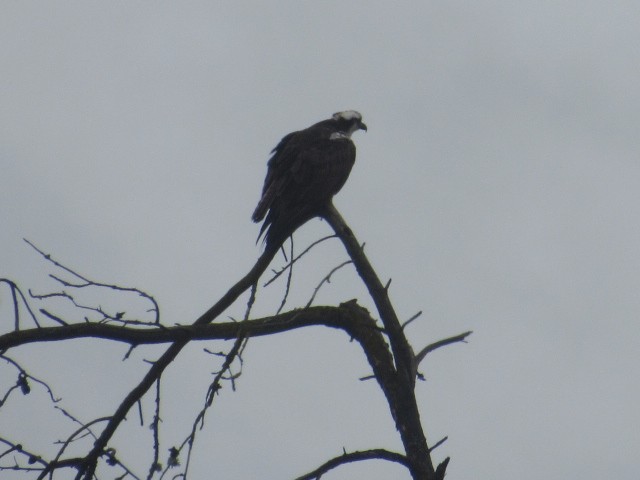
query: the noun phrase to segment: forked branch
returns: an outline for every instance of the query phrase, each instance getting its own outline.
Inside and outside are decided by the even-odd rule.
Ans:
[[[331,226],[344,245],[360,277],[365,284],[378,311],[390,344],[393,360],[387,368],[382,368],[386,362],[381,362],[379,357],[375,352],[380,352],[380,348],[364,347],[375,376],[385,395],[405,449],[408,468],[414,480],[440,480],[444,477],[447,461],[434,468],[425,434],[423,430],[414,390],[416,375],[416,369],[413,351],[404,333],[403,328],[388,295],[388,285],[384,286],[366,256],[361,245],[336,208],[330,203],[323,216]]]
[[[133,347],[144,344],[171,343],[165,352],[153,363],[140,383],[128,393],[111,417],[96,420],[107,424],[96,437],[90,452],[84,458],[62,459],[63,447],[54,461],[47,463],[42,460],[39,470],[45,475],[62,466],[77,469],[76,480],[94,479],[98,461],[102,456],[107,463],[118,462],[109,443],[131,409],[154,384],[157,388],[156,416],[154,422],[154,457],[147,476],[150,480],[161,468],[159,462],[159,381],[164,371],[188,343],[195,340],[216,339],[235,340],[235,345],[227,355],[225,363],[210,387],[206,404],[197,418],[191,433],[183,445],[192,445],[196,430],[235,357],[241,360],[241,346],[247,338],[272,334],[312,325],[321,325],[342,329],[360,344],[373,371],[374,376],[384,393],[404,446],[405,454],[376,449],[346,453],[327,462],[297,480],[317,479],[330,470],[344,464],[363,460],[378,459],[394,462],[406,467],[414,480],[443,480],[448,462],[447,458],[435,468],[421,423],[414,390],[418,364],[428,353],[444,345],[465,340],[469,332],[433,343],[415,355],[405,335],[403,327],[389,298],[389,283],[383,284],[364,253],[363,248],[332,204],[323,215],[342,242],[350,259],[332,270],[322,281],[314,293],[341,267],[352,262],[373,300],[383,327],[379,326],[367,311],[353,300],[336,307],[308,307],[254,320],[248,320],[259,280],[279,249],[273,248],[264,252],[250,271],[235,284],[206,312],[190,325],[166,327],[160,324],[157,305],[152,298],[155,322],[139,322],[124,320],[120,314],[108,315],[101,310],[95,310],[107,320],[103,322],[68,323],[47,311],[40,312],[57,323],[55,327],[42,327],[29,309],[36,328],[26,329],[18,323],[17,306],[15,330],[0,336],[0,353],[30,343],[92,337],[127,343]],[[124,291],[141,292],[95,282],[62,265],[30,243],[46,260],[73,277],[72,281],[52,277],[64,287],[82,289],[89,285],[113,288]],[[212,323],[248,289],[252,289],[245,321]],[[29,307],[15,283],[5,280],[11,289],[15,306],[20,299]],[[178,462],[180,449],[174,447],[164,473]],[[276,278],[292,266],[306,251],[292,258],[286,268],[274,273]],[[5,442],[11,452],[18,450]],[[71,297],[72,304],[82,307]],[[135,476],[125,468],[127,475]]]

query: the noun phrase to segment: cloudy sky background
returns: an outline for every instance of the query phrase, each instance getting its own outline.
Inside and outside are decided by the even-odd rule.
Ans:
[[[421,367],[427,379],[416,387],[429,442],[450,436],[434,453],[436,461],[451,455],[448,478],[535,479],[539,478],[636,479],[640,473],[639,354],[640,268],[640,87],[640,6],[635,2],[373,2],[2,2],[0,12],[0,274],[42,293],[56,288],[47,275],[54,270],[21,240],[24,236],[69,266],[96,280],[141,288],[157,297],[165,324],[191,323],[251,267],[261,250],[254,244],[258,229],[249,218],[258,198],[270,149],[285,135],[347,108],[361,111],[370,131],[354,134],[359,156],[349,182],[335,202],[367,250],[381,277],[392,278],[391,295],[401,318],[425,312],[407,331],[414,348],[471,329],[470,343],[435,352]],[[401,448],[383,398],[373,382],[357,381],[370,371],[358,347],[341,333],[316,328],[250,341],[236,393],[226,387],[198,439],[191,478],[294,478],[347,449]],[[140,349],[124,364],[125,346],[83,341],[11,352],[35,375],[49,381],[65,405],[85,421],[112,413],[125,393],[135,385],[162,349]],[[163,419],[164,451],[186,436],[217,364],[198,344],[188,348],[166,374]],[[36,388],[29,401],[14,399],[10,416],[0,416],[0,434],[47,453],[45,430],[59,437],[74,430],[51,408],[40,414],[46,395]],[[346,257],[336,242],[321,246],[296,268],[289,307],[304,305],[320,279]],[[123,461],[145,475],[151,434],[132,417],[118,449]],[[357,297],[370,306],[354,272],[344,268],[319,295],[317,303],[335,303]],[[346,467],[326,478],[409,478],[398,466],[377,462]],[[254,314],[272,314],[283,291],[282,282],[263,292]],[[329,231],[327,226],[315,220],[296,235],[298,249]],[[11,329],[8,290],[1,288],[0,307],[2,330]],[[109,299],[115,310],[141,311],[135,298]],[[0,366],[2,391],[16,380],[13,371]],[[245,310],[242,301],[227,312],[238,317]]]

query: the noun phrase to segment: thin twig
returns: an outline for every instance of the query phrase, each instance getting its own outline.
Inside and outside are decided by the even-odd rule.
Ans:
[[[46,467],[48,464],[41,456],[25,450],[21,444],[16,444],[0,436],[0,441],[9,447],[7,450],[0,454],[0,459],[5,456],[13,452],[16,452],[27,457],[29,464],[33,464],[38,463]],[[9,468],[0,466],[0,470],[6,469],[19,470],[23,470],[23,467],[15,468],[15,466]],[[38,470],[42,470],[39,467]]]
[[[11,291],[12,296],[12,300],[14,312],[14,328],[16,331],[20,329],[20,311],[19,307],[18,296],[20,297],[24,306],[27,310],[31,317],[37,327],[41,327],[35,315],[32,310],[30,305],[25,296],[20,289],[16,283],[8,279],[0,278],[0,283],[6,283],[9,287]]]
[[[336,237],[336,235],[329,235],[313,242],[298,255],[294,258],[278,271],[273,271],[274,275],[263,285],[265,287],[272,283],[288,269],[292,267],[294,263],[298,261],[314,247],[319,244],[325,241]]]
[[[473,333],[471,331],[467,331],[467,332],[447,338],[438,341],[428,345],[422,349],[419,353],[415,355],[415,364],[416,370],[418,366],[426,356],[426,355],[435,350],[439,348],[453,343],[460,342],[466,343],[466,338]]]
[[[407,458],[401,454],[383,449],[370,449],[372,450],[358,451],[349,453],[345,453],[328,461],[313,471],[296,478],[296,480],[315,480],[319,479],[327,472],[341,465],[359,461],[376,459],[399,463],[406,466],[407,464]]]
[[[430,453],[431,452],[444,443],[448,440],[448,436],[446,436],[444,437],[429,448]]]
[[[83,425],[75,431],[63,442],[61,447],[56,455],[53,461],[49,463],[55,465],[59,463],[60,458],[68,446],[73,442],[77,435],[86,431],[90,431],[90,428],[93,424],[110,421],[111,417],[100,417],[89,422]],[[41,480],[50,472],[46,468],[37,479]],[[51,475],[53,471],[56,467],[52,468]]]
[[[22,239],[46,260],[58,268],[68,273],[74,277],[85,283],[73,283],[60,278],[52,274],[49,276],[64,286],[81,289],[87,287],[102,287],[117,291],[135,293],[152,303],[152,307],[146,311],[150,312],[155,312],[155,318],[153,323],[159,324],[160,320],[160,309],[154,297],[139,289],[130,287],[123,287],[115,285],[98,282],[90,279],[80,274],[68,267],[55,260],[51,255],[46,253],[34,245],[32,242],[26,239]]]
[[[402,324],[402,329],[404,330],[408,325],[421,316],[423,312],[421,311],[419,311]]]
[[[68,325],[70,325],[66,322],[61,318],[53,314],[42,308],[38,310],[40,311],[40,313],[57,323],[64,326]]]
[[[306,305],[305,308],[309,308],[312,304],[317,294],[321,288],[324,283],[330,283],[332,275],[345,266],[353,263],[352,260],[347,260],[332,269],[319,283],[315,288],[313,293]]]
[[[151,427],[153,434],[153,457],[146,480],[150,480],[159,469],[159,457],[160,445],[159,434],[160,412],[160,378],[156,381],[155,404],[155,411]]]
[[[192,453],[197,431],[203,429],[206,413],[213,403],[214,397],[222,387],[221,382],[228,379],[235,380],[240,373],[225,378],[225,372],[230,371],[232,364],[236,358],[241,360],[240,355],[241,351],[246,343],[246,339],[243,335],[237,337],[230,351],[226,354],[225,359],[220,369],[209,386],[206,393],[204,406],[198,414],[193,422],[191,431],[174,453],[174,460],[177,460],[179,455],[186,446],[187,448],[187,457],[182,475],[187,479],[188,470],[190,465]],[[160,478],[174,465],[170,461]]]
[[[287,280],[286,282],[285,291],[280,305],[276,312],[276,315],[280,313],[283,309],[286,303],[290,290],[292,279],[293,271],[292,262],[290,262],[291,267],[288,270]],[[293,260],[294,246],[293,235],[290,239],[290,256]]]
[[[84,479],[91,480],[94,474],[99,456],[103,453],[105,447],[135,402],[144,395],[153,384],[162,374],[164,370],[177,356],[187,344],[189,340],[182,340],[174,342],[157,361],[153,363],[150,369],[137,386],[132,389],[124,399],[86,457],[76,476],[76,480]],[[197,319],[194,325],[204,325],[210,323],[232,304],[240,295],[255,283],[271,262],[278,250],[271,248],[264,252],[250,271],[227,291],[211,308]]]
[[[53,404],[60,402],[60,398],[56,397],[53,392],[49,385],[44,381],[37,378],[31,375],[19,364],[14,360],[4,354],[0,354],[0,358],[11,364],[19,371],[19,375],[24,378],[23,382],[30,380],[44,387],[48,394]]]
[[[247,306],[244,317],[244,320],[248,320],[256,298],[257,290],[258,283],[256,282],[251,286],[249,298],[247,302]]]

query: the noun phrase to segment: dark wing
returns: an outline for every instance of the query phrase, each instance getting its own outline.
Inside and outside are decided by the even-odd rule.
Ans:
[[[292,132],[285,136],[271,152],[273,156],[269,159],[267,173],[263,187],[261,198],[257,206],[252,215],[252,221],[257,222],[262,220],[271,206],[279,191],[286,187],[287,179],[287,172],[290,168],[291,164],[295,159],[297,152],[296,142],[291,140],[300,132]]]
[[[293,183],[296,188],[292,200],[301,208],[310,208],[315,209],[324,207],[343,186],[348,178],[355,161],[356,153],[355,145],[349,138],[332,140],[326,139],[318,140],[301,152],[292,166]]]
[[[271,180],[265,183],[265,193],[256,211],[254,219],[260,214],[267,215],[261,230],[261,235],[266,231],[265,240],[268,245],[280,244],[300,226],[310,219],[320,214],[322,210],[345,183],[354,164],[356,152],[354,145],[349,138],[330,140],[326,134],[320,138],[311,132],[304,131],[288,142],[282,152],[278,151],[270,161]]]

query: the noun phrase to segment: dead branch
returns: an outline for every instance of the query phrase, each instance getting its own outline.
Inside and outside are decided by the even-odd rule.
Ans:
[[[137,477],[117,459],[115,449],[108,446],[111,439],[133,406],[138,403],[152,386],[156,384],[156,407],[151,426],[153,438],[153,458],[147,473],[148,480],[161,471],[161,477],[180,463],[180,454],[186,446],[187,455],[183,472],[176,477],[186,477],[197,430],[203,426],[205,416],[224,380],[230,380],[233,389],[235,378],[241,373],[230,369],[235,359],[241,362],[242,352],[248,338],[274,334],[311,325],[320,325],[341,329],[360,344],[376,379],[384,393],[404,446],[405,455],[380,449],[347,453],[330,460],[299,479],[318,479],[326,472],[342,464],[369,459],[389,460],[404,465],[414,480],[443,480],[448,462],[448,457],[435,468],[431,458],[431,451],[443,442],[446,438],[429,448],[421,423],[414,390],[418,366],[428,353],[447,344],[464,341],[470,332],[429,344],[415,356],[403,330],[420,312],[402,325],[389,298],[390,279],[384,286],[364,253],[363,248],[332,204],[323,215],[342,242],[350,259],[330,271],[316,288],[306,308],[280,313],[286,301],[294,263],[320,242],[332,237],[326,237],[312,244],[295,258],[292,249],[289,262],[267,284],[288,270],[288,277],[285,294],[276,315],[249,320],[259,279],[280,249],[273,247],[262,254],[250,271],[235,284],[206,312],[190,325],[164,326],[160,324],[159,309],[153,297],[139,290],[96,282],[61,264],[26,240],[29,245],[57,268],[61,269],[71,280],[55,275],[50,275],[65,291],[42,295],[31,294],[33,300],[55,296],[64,298],[77,308],[89,310],[102,316],[100,322],[71,323],[44,309],[40,309],[41,314],[54,321],[56,326],[42,327],[16,284],[5,280],[11,290],[14,304],[15,329],[0,336],[0,355],[10,349],[37,342],[61,341],[80,338],[97,338],[130,344],[131,348],[145,344],[170,343],[169,347],[151,366],[138,385],[129,392],[112,415],[84,424],[68,414],[80,426],[63,444],[53,461],[38,460],[39,479],[52,474],[55,469],[70,467],[76,469],[76,480],[92,480],[100,459],[110,465],[121,465],[125,476]],[[164,470],[160,463],[160,379],[166,368],[190,341],[215,340],[235,340],[233,347],[225,355],[224,363],[209,386],[203,407],[194,420],[191,432],[179,447],[172,447]],[[336,307],[310,307],[318,291],[336,271],[352,262],[372,298],[384,328],[380,327],[367,311],[353,300]],[[150,301],[155,317],[153,323],[125,318],[125,312],[110,313],[100,307],[88,306],[76,300],[71,289],[99,287],[137,294]],[[213,322],[248,289],[251,289],[243,321]],[[95,440],[91,449],[84,458],[61,458],[70,443],[85,435],[91,435]],[[26,329],[19,322],[19,301],[25,304],[37,328]],[[19,379],[13,390],[27,388],[30,377],[19,368]],[[4,442],[9,448],[0,457],[23,448]],[[91,426],[105,422],[105,426],[100,433],[93,433]],[[21,470],[37,469],[23,465],[16,466]]]
[[[462,342],[466,343],[466,338],[474,332],[468,331],[461,334],[446,338],[430,344],[423,348],[419,353],[415,355],[415,361],[416,369],[425,357],[431,352],[439,348],[453,343]]]
[[[345,452],[340,456],[332,459],[328,461],[313,471],[296,478],[296,480],[318,480],[327,472],[341,465],[354,462],[366,460],[384,460],[401,464],[407,467],[407,460],[405,456],[401,454],[383,449],[370,449],[372,450],[357,451],[349,453]]]
[[[425,434],[423,430],[414,390],[415,386],[416,372],[414,365],[414,355],[402,328],[401,324],[389,298],[387,287],[383,286],[355,236],[335,207],[331,203],[323,215],[343,243],[359,275],[366,286],[379,314],[390,343],[392,357],[391,364],[387,366],[376,355],[383,355],[381,348],[363,348],[374,371],[374,375],[385,395],[405,449],[409,470],[414,480],[437,480],[436,471],[432,462]]]
[[[421,311],[419,311],[411,317],[402,324],[402,329],[404,330],[408,325],[421,316],[423,312]]]
[[[313,242],[298,255],[290,261],[283,267],[279,270],[272,272],[273,276],[262,286],[266,287],[272,283],[287,270],[292,268],[293,264],[299,260],[305,255],[313,248],[317,245],[325,241],[337,237],[334,235],[330,235],[322,238]]]
[[[147,391],[160,376],[164,370],[177,356],[190,340],[181,340],[172,344],[165,352],[152,366],[140,383],[133,389],[129,393],[122,402],[85,459],[76,476],[76,480],[84,479],[89,480],[93,477],[97,464],[98,459],[103,453],[109,441],[123,420],[130,409]],[[255,284],[266,269],[277,252],[277,249],[271,249],[264,252],[250,271],[234,285],[211,308],[195,321],[193,325],[206,325],[215,319],[225,310],[245,291]]]
[[[187,478],[188,469],[191,461],[191,457],[196,437],[196,432],[204,427],[204,422],[207,411],[212,405],[214,398],[222,387],[222,381],[225,380],[225,373],[230,370],[232,364],[236,358],[240,358],[241,351],[247,339],[243,336],[239,336],[234,343],[228,354],[225,355],[225,359],[222,366],[215,376],[207,391],[204,406],[198,414],[193,422],[191,431],[173,454],[173,460],[179,464],[179,456],[183,449],[187,446],[187,457],[183,474],[183,478]],[[169,463],[162,474],[163,476],[167,473],[168,469],[176,465]],[[231,375],[230,379],[232,380],[237,376]]]
[[[14,329],[16,330],[20,329],[20,303],[19,298],[22,302],[22,305],[26,308],[31,318],[36,326],[40,326],[36,316],[32,310],[26,298],[16,283],[8,279],[0,278],[0,284],[4,283],[8,285],[10,289],[12,297],[12,303],[14,311]]]
[[[331,307],[320,306],[290,311],[273,316],[239,322],[234,321],[209,324],[196,324],[183,326],[135,328],[93,323],[72,324],[61,326],[37,328],[10,332],[0,336],[0,350],[6,350],[31,343],[69,340],[81,338],[98,338],[136,345],[144,345],[177,342],[186,342],[194,340],[233,340],[241,334],[247,337],[256,337],[274,334],[289,330],[315,325],[322,325],[334,328],[349,329],[350,316],[340,307]]]
[[[290,267],[288,272],[284,294],[279,307],[276,312],[277,315],[282,311],[285,305],[289,295],[292,280],[293,272],[293,261],[289,263]],[[290,257],[293,259],[294,253],[294,242],[293,235],[290,239]]]
[[[326,283],[330,283],[332,275],[345,266],[354,263],[350,260],[347,260],[338,265],[331,270],[319,283],[316,287],[311,297],[306,305],[306,308],[309,308],[312,304],[317,294],[325,282]]]
[[[56,267],[66,272],[81,282],[76,283],[65,280],[51,273],[50,277],[59,283],[63,286],[79,289],[91,287],[107,288],[115,291],[133,293],[144,298],[150,302],[153,306],[147,311],[155,313],[155,318],[153,323],[160,324],[159,311],[159,307],[154,297],[139,289],[130,287],[126,287],[94,281],[57,261],[51,255],[46,253],[37,247],[32,242],[27,239],[22,239],[29,245],[47,261],[51,263]],[[113,319],[119,319],[117,315]]]

